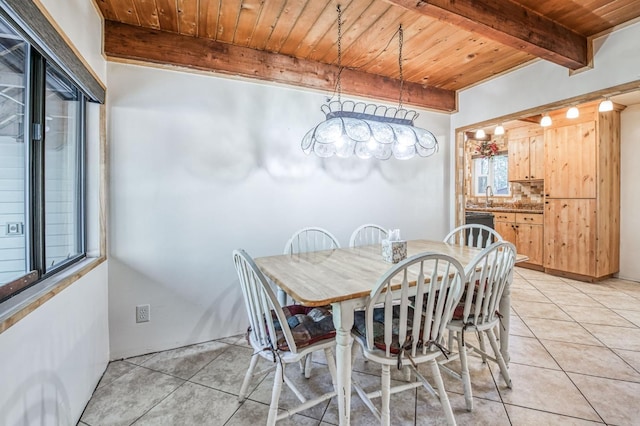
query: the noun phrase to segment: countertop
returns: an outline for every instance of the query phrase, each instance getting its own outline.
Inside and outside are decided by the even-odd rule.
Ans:
[[[543,204],[514,204],[510,203],[508,204],[494,204],[489,206],[470,204],[465,205],[465,211],[487,212],[490,211],[514,213],[536,213],[543,214]]]

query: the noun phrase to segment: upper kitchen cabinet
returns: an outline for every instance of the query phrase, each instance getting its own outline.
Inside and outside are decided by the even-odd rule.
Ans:
[[[544,141],[542,129],[536,125],[510,129],[508,133],[509,171],[509,181],[523,181],[542,180],[544,177],[545,164],[544,151]]]
[[[545,163],[544,266],[547,272],[573,275],[581,279],[595,280],[605,278],[619,271],[620,223],[620,107],[609,112],[598,112],[598,102],[580,106],[580,118],[567,119],[562,112],[552,115],[553,125],[545,130]]]
[[[553,198],[596,198],[596,162],[598,153],[596,141],[596,127],[597,121],[592,121],[550,128],[545,131],[545,160],[547,166],[545,170],[545,196]]]

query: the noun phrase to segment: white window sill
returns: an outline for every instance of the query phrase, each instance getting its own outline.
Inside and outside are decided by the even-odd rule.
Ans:
[[[16,323],[67,287],[85,275],[106,260],[106,257],[94,257],[87,258],[56,274],[41,281],[36,284],[4,302],[0,303],[0,334]]]

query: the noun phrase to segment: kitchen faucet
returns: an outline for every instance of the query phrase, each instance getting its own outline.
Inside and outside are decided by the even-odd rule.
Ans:
[[[492,188],[489,184],[488,186],[487,184],[485,194],[486,201],[486,205],[487,207],[491,206],[493,201],[489,198],[494,196]]]

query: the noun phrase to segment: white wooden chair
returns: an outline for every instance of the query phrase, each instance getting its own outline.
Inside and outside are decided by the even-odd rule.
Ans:
[[[462,380],[467,408],[470,412],[473,408],[472,391],[469,373],[467,355],[473,351],[477,352],[484,360],[491,360],[499,366],[501,374],[510,389],[512,384],[507,367],[500,350],[494,330],[499,324],[500,316],[498,309],[501,297],[506,287],[511,284],[516,255],[515,245],[505,241],[499,241],[482,250],[465,269],[466,273],[466,286],[463,299],[454,312],[453,317],[447,326],[449,331],[455,333],[458,349],[458,355],[449,357],[449,362],[459,357],[461,365],[461,375],[456,373],[445,367],[445,371]],[[466,331],[476,332],[479,338],[480,348],[475,347],[464,340]],[[485,350],[484,339],[485,334],[488,339],[494,355],[490,356]]]
[[[277,421],[314,406],[336,395],[336,369],[332,349],[335,345],[335,331],[331,314],[327,312],[321,321],[316,323],[318,327],[306,326],[305,320],[292,329],[287,320],[293,317],[291,310],[310,309],[298,305],[282,308],[265,277],[249,255],[244,250],[235,250],[232,255],[242,289],[250,325],[248,332],[248,339],[254,351],[238,396],[240,402],[246,400],[249,383],[254,375],[260,375],[275,368],[275,373],[267,425],[274,425]],[[334,391],[309,400],[305,398],[301,392],[287,376],[285,370],[286,365],[299,362],[308,355],[317,350],[323,350],[326,357]],[[278,405],[283,382],[291,389],[301,402],[299,406],[278,414]],[[267,371],[254,372],[259,356],[267,359],[272,366]],[[317,312],[310,312],[309,317],[316,318]]]
[[[354,326],[352,333],[358,345],[362,347],[365,358],[382,366],[381,391],[367,393],[354,380],[353,385],[361,398],[383,425],[390,425],[390,394],[421,387],[439,398],[449,424],[456,424],[438,366],[437,361],[445,352],[443,334],[454,310],[460,300],[463,288],[464,270],[460,263],[447,255],[436,253],[423,253],[405,260],[394,266],[381,277],[372,290],[365,311],[356,311]],[[408,367],[415,376],[416,381],[392,387],[390,383],[390,369],[392,365],[400,369]],[[430,364],[437,393],[416,367],[424,363]],[[380,410],[373,404],[372,398],[382,397]]]
[[[284,249],[284,254],[292,254],[340,248],[340,245],[336,237],[328,231],[322,228],[316,227],[308,227],[295,232],[291,238],[287,242]]]
[[[382,240],[386,238],[387,234],[387,230],[376,224],[365,224],[355,229],[350,238],[349,247],[352,248],[359,246],[367,245],[380,244]]]
[[[503,240],[502,236],[492,228],[479,224],[464,224],[454,229],[442,240],[447,243],[460,245],[479,248],[485,248],[494,242]]]
[[[293,254],[340,248],[340,244],[335,236],[325,229],[317,227],[308,227],[295,232],[287,242],[284,248],[284,254]],[[287,295],[280,287],[278,290],[278,300],[281,305],[287,305]]]
[[[340,245],[336,237],[328,231],[319,227],[309,227],[297,230],[287,242],[284,248],[284,254],[293,254],[324,250],[328,250],[340,248]],[[306,358],[301,361],[301,367],[304,371],[305,377],[309,378],[311,373],[311,357]],[[287,304],[287,294],[279,287],[277,294],[279,303],[283,306]]]

